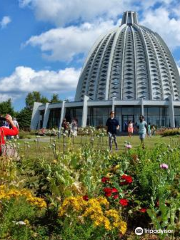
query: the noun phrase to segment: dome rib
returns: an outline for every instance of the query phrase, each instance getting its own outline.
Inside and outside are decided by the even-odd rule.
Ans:
[[[115,28],[99,38],[94,45],[87,58],[82,70],[77,87],[75,101],[82,101],[85,95],[89,96],[90,100],[110,100],[115,97],[118,100],[136,100],[142,98],[148,100],[165,100],[169,98],[169,95],[172,95],[174,100],[178,101],[180,98],[180,80],[178,70],[174,60],[167,46],[158,34],[143,26],[138,25],[137,16],[135,12],[128,11],[124,13],[120,27]]]

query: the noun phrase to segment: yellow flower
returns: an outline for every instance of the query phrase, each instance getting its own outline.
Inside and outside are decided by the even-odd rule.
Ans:
[[[27,225],[29,225],[29,222],[26,218],[24,221],[26,224]]]
[[[110,178],[114,175],[112,173],[107,173],[106,177]]]
[[[124,235],[126,233],[127,229],[127,223],[123,221],[121,221],[120,224],[120,232]]]
[[[104,218],[104,223],[106,231],[107,230],[111,230],[113,228],[110,226],[110,222],[108,218]]]

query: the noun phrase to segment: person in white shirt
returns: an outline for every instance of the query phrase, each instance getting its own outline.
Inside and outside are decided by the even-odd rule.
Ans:
[[[19,132],[19,125],[16,119],[17,118],[13,118],[13,122],[15,126],[15,128],[16,126]],[[16,135],[16,138],[19,139],[19,137],[20,136]]]

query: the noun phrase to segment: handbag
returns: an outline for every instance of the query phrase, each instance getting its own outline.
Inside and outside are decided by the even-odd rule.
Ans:
[[[0,130],[0,138],[1,152],[1,156],[6,156],[4,157],[10,158],[19,159],[18,153],[16,148],[16,144],[12,142],[8,142],[4,143],[6,144],[2,143],[2,137],[5,137],[4,132],[2,127]]]

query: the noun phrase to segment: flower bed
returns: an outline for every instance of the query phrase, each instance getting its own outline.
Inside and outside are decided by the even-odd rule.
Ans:
[[[108,239],[135,239],[134,231],[136,227],[140,227],[148,229],[163,229],[169,231],[173,231],[173,234],[164,233],[157,235],[157,239],[165,239],[172,236],[177,240],[180,228],[179,222],[180,210],[180,165],[179,161],[180,157],[180,146],[176,144],[172,146],[164,144],[160,144],[150,150],[144,150],[140,148],[134,149],[130,143],[125,142],[125,150],[121,153],[112,153],[108,150],[94,149],[91,143],[83,145],[75,151],[70,143],[67,143],[67,151],[59,152],[57,150],[56,142],[53,142],[53,148],[48,149],[53,151],[54,157],[44,158],[43,153],[33,159],[28,158],[28,154],[18,161],[2,158],[0,162],[0,173],[1,177],[0,182],[0,206],[1,210],[0,219],[0,239],[46,239],[50,236],[54,239]],[[149,239],[148,233],[146,234],[143,239]]]

